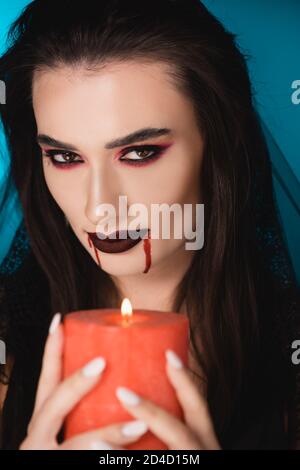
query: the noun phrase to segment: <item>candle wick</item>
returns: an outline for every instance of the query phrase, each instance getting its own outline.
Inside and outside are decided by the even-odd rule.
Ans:
[[[123,324],[124,326],[128,326],[130,323],[131,316],[126,314],[126,315],[123,316]]]

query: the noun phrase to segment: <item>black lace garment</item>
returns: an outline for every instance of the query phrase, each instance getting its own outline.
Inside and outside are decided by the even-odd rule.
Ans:
[[[1,265],[0,274],[0,337],[4,338],[6,345],[6,355],[14,358],[14,363],[2,415],[1,438],[3,448],[14,449],[15,442],[19,442],[27,427],[32,411],[34,400],[32,393],[36,386],[40,371],[42,354],[50,320],[49,301],[49,293],[47,287],[47,282],[31,251],[24,223],[22,223],[16,233],[11,248]],[[6,378],[2,370],[1,381],[6,383]]]

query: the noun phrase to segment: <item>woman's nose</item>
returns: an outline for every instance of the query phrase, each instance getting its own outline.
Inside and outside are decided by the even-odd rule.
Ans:
[[[89,176],[87,183],[87,196],[86,201],[85,214],[88,219],[95,227],[100,222],[102,217],[108,214],[104,211],[108,209],[117,213],[119,191],[117,181],[117,176],[112,174],[108,171],[101,169],[101,171],[93,171]]]

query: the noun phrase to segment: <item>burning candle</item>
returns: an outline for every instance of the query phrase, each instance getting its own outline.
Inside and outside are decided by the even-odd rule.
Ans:
[[[64,430],[66,439],[80,433],[106,426],[112,424],[136,419],[122,406],[115,393],[118,387],[126,387],[148,399],[180,419],[183,419],[183,412],[174,390],[166,374],[166,362],[165,351],[172,348],[187,366],[188,358],[189,320],[184,314],[168,312],[141,310],[133,311],[129,300],[124,298],[121,309],[102,309],[71,312],[64,318],[64,333],[65,337],[63,367],[65,378],[97,356],[103,356],[107,363],[99,382],[74,408],[66,418]],[[151,432],[147,432],[135,442],[127,446],[126,449],[167,449],[166,445]]]

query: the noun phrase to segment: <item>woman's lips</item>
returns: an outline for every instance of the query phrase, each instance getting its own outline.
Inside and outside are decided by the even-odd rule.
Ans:
[[[138,231],[132,230],[126,231],[128,230],[115,231],[115,238],[107,237],[103,239],[99,238],[96,233],[87,232],[90,239],[94,246],[99,250],[106,253],[120,253],[126,251],[130,249],[139,243],[144,236],[148,233],[148,228]],[[136,239],[131,238],[130,235],[139,231],[139,237]]]

